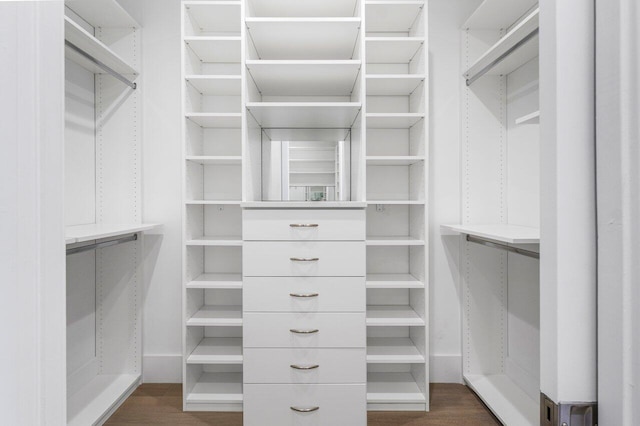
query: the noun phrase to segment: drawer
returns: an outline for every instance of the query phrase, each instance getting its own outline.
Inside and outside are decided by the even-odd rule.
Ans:
[[[303,347],[322,347],[339,348],[343,347],[360,348],[366,347],[366,332],[365,313],[262,313],[246,312],[243,317],[243,341],[244,347],[280,348]]]
[[[259,312],[366,312],[366,289],[364,277],[246,277],[243,282],[243,308],[245,312],[253,311]]]
[[[351,240],[362,241],[366,239],[365,209],[350,210],[346,209],[334,210],[323,210],[285,209],[281,210],[263,209],[257,210],[243,209],[243,240],[288,240],[292,241],[303,240]]]
[[[244,426],[334,426],[338,425],[359,426],[366,426],[366,385],[362,384],[354,385],[341,385],[261,384],[248,384],[243,387],[244,399],[243,410]],[[295,412],[292,407],[301,410],[315,410],[308,412]]]
[[[366,348],[345,348],[339,349],[325,348],[248,348],[243,351],[243,371],[244,383],[281,384],[298,383],[321,384],[333,384],[366,383]]]
[[[243,271],[245,276],[365,276],[365,255],[366,251],[364,242],[316,242],[312,241],[288,242],[254,242],[250,241],[243,244]]]

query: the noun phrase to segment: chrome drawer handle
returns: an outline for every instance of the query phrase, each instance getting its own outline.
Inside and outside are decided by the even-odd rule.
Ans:
[[[319,224],[290,224],[289,226],[293,228],[315,228],[319,226]]]
[[[290,332],[298,334],[314,334],[319,332],[319,330],[317,329],[304,330],[298,329],[290,329]]]
[[[313,412],[319,410],[320,407],[317,406],[313,407],[305,408],[295,407],[291,406],[290,409],[294,411],[304,413]]]
[[[289,366],[291,367],[291,368],[299,370],[310,370],[319,368],[319,366],[318,364],[306,366],[302,366],[293,364]]]
[[[305,258],[291,257],[290,259],[291,261],[302,262],[310,262],[319,261],[319,258]]]
[[[294,293],[290,293],[291,298],[292,297],[301,298],[310,298],[317,297],[320,295],[317,293],[310,293],[306,294]]]

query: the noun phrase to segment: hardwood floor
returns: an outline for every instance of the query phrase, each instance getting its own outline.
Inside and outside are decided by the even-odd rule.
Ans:
[[[182,392],[180,384],[142,384],[123,404],[105,424],[110,426],[139,425],[173,425],[188,426],[201,425],[224,426],[242,426],[242,413],[182,412]],[[427,413],[421,412],[368,412],[368,426],[488,426],[500,424],[474,394],[466,386],[451,384],[433,384],[431,388],[431,411]]]

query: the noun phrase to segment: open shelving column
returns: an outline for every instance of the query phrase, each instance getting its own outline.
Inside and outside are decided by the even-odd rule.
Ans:
[[[367,229],[367,360],[368,377],[367,400],[369,410],[429,410],[427,245],[427,128],[427,24],[427,8],[424,1],[387,1],[367,0],[365,4],[366,170]]]
[[[242,264],[242,235],[240,203],[242,198],[243,133],[242,129],[243,115],[242,27],[243,5],[238,1],[182,2],[183,123],[184,217],[183,232],[183,310],[184,314],[183,409],[189,411],[242,411]]]

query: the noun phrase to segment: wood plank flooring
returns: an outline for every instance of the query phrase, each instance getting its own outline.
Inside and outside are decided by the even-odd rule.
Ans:
[[[242,426],[242,413],[182,412],[182,390],[180,384],[143,384],[131,395],[105,424],[110,426],[139,425],[169,425],[192,426],[198,425],[225,426]],[[466,386],[453,384],[432,384],[431,389],[431,411],[427,413],[421,412],[368,412],[368,426],[491,426],[500,424],[476,396]]]

